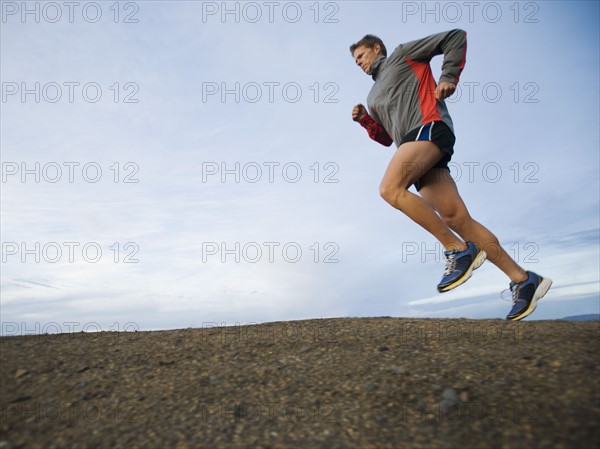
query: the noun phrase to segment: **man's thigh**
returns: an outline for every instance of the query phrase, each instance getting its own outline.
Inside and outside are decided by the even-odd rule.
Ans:
[[[435,144],[429,141],[411,141],[400,145],[391,160],[387,168],[382,181],[382,185],[389,187],[398,187],[407,189],[435,166],[436,163],[441,160],[443,154]]]

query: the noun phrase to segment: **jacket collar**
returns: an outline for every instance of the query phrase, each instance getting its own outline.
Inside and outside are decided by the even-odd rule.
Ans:
[[[386,58],[383,54],[375,60],[371,66],[369,71],[368,74],[372,76],[373,80],[376,80],[377,75],[382,64]]]

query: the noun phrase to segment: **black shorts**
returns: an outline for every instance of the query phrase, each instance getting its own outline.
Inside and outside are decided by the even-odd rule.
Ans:
[[[454,134],[447,124],[442,121],[434,121],[421,126],[410,131],[405,135],[400,144],[401,145],[407,142],[418,141],[431,141],[439,148],[443,155],[441,160],[435,164],[433,168],[445,168],[449,171],[448,164],[454,152],[454,148],[455,138]],[[421,180],[419,179],[414,184],[418,192],[421,187]]]

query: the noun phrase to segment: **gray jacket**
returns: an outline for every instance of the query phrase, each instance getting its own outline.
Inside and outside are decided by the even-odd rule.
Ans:
[[[436,86],[429,63],[434,56],[443,54],[444,56],[440,81],[457,84],[466,60],[466,32],[459,29],[432,35],[425,38],[399,45],[389,57],[380,56],[373,64],[370,73],[375,81],[367,99],[369,113],[375,121],[384,127],[398,146],[405,135],[413,129],[432,121],[443,120],[453,131],[453,124],[444,101],[435,99],[434,93]]]

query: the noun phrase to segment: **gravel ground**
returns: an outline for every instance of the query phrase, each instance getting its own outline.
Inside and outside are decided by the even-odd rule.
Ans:
[[[596,448],[600,446],[600,323],[594,322],[536,321],[517,323],[495,320],[435,319],[380,318],[325,319],[268,323],[257,325],[127,333],[113,332],[1,337],[0,449],[33,448],[387,448]]]

